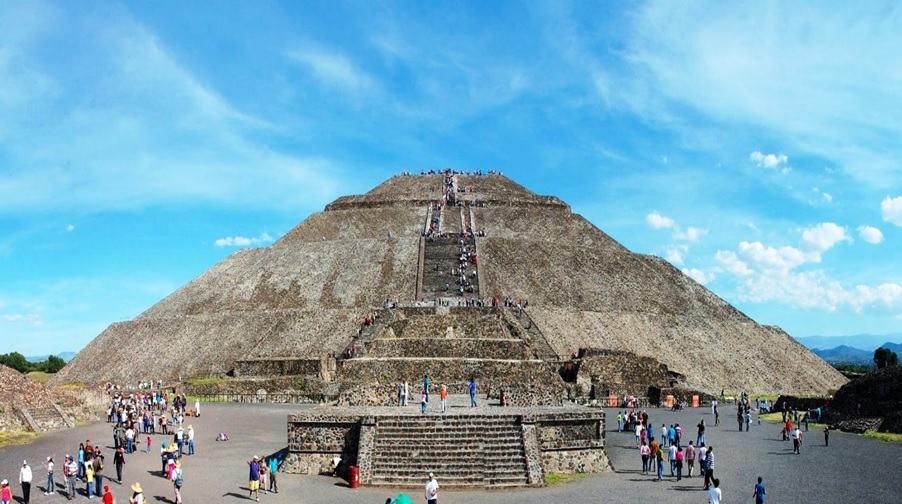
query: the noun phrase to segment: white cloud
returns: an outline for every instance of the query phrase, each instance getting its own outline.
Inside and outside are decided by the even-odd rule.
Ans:
[[[670,246],[672,247],[667,247],[665,256],[666,260],[670,262],[675,265],[679,265],[683,264],[685,255],[688,250],[688,247],[682,246]]]
[[[71,224],[68,224],[65,229],[68,232],[72,232],[76,229],[75,225]]]
[[[728,251],[718,250],[715,255],[715,260],[727,271],[738,276],[746,276],[752,274],[753,272],[744,261],[738,258],[737,254],[732,251]]]
[[[651,212],[646,217],[646,221],[652,228],[657,229],[667,229],[675,227],[675,221],[672,219],[656,212]]]
[[[902,46],[902,31],[897,30],[899,11],[885,3],[822,3],[816,5],[784,2],[738,4],[708,1],[686,3],[666,0],[651,0],[636,9],[625,60],[632,65],[632,71],[610,87],[623,95],[614,97],[660,123],[688,108],[715,120],[714,128],[751,127],[803,154],[826,158],[850,176],[878,187],[897,187],[901,179],[902,147],[896,139],[902,137],[902,100],[898,99],[902,78],[896,66],[885,63],[898,60],[898,48]]]
[[[839,242],[853,240],[845,228],[831,222],[825,222],[809,228],[804,229],[802,233],[802,241],[808,248],[819,253],[824,252],[830,249]]]
[[[858,226],[858,230],[860,238],[866,242],[872,244],[878,244],[882,242],[884,238],[882,233],[880,229],[873,226],[866,225]]]
[[[715,279],[715,273],[707,273],[699,269],[693,268],[683,268],[681,271],[686,275],[690,277],[698,283],[702,285],[709,283]]]
[[[771,169],[777,169],[786,174],[789,170],[788,163],[788,157],[784,154],[774,154],[772,153],[766,154],[759,151],[755,151],[750,154],[749,158],[759,167]]]
[[[255,245],[260,245],[270,243],[274,240],[272,236],[265,232],[263,232],[259,237],[252,237],[236,236],[219,238],[213,243],[218,247],[245,247]]]
[[[892,197],[887,196],[881,203],[882,216],[884,221],[889,222],[898,226],[902,226],[902,196]]]
[[[818,200],[809,202],[813,204],[816,203],[824,203],[828,204],[832,203],[833,199],[833,195],[822,190],[817,187],[815,187],[811,190],[818,196]]]
[[[784,271],[792,269],[809,261],[811,257],[799,249],[791,246],[775,247],[767,246],[760,242],[753,242],[741,241],[738,248],[739,255],[745,259],[747,263],[751,263],[761,268],[773,269]]]
[[[374,80],[367,74],[358,68],[345,56],[336,52],[330,52],[319,49],[301,49],[292,51],[287,54],[290,58],[307,66],[322,83],[329,85],[333,85],[354,91],[364,91],[372,87]]]
[[[708,230],[706,229],[698,228],[690,226],[685,231],[679,230],[675,231],[674,238],[678,240],[682,240],[691,242],[695,242],[699,240],[699,238],[708,234]]]
[[[7,322],[24,322],[33,325],[42,325],[42,320],[40,316],[36,314],[24,314],[16,313],[14,314],[4,314],[0,315],[0,320]]]

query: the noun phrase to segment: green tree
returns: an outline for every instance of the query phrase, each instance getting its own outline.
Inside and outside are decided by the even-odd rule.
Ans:
[[[874,361],[877,368],[879,369],[898,365],[898,356],[894,351],[882,347],[875,350],[874,357]]]
[[[62,369],[66,364],[64,360],[60,357],[51,355],[42,365],[43,371],[50,373],[55,373]]]
[[[11,352],[11,353],[0,355],[0,363],[16,370],[22,373],[25,373],[31,370],[31,365],[23,355],[17,352]]]

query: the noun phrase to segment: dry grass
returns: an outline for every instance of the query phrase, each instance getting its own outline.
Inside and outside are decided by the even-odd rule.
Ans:
[[[554,486],[561,485],[584,479],[590,475],[587,473],[545,473],[544,481],[547,486]]]
[[[9,432],[0,432],[0,447],[27,444],[33,441],[39,437],[38,433],[23,431],[13,431]]]

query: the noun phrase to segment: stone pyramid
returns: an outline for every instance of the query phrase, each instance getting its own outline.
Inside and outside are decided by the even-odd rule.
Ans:
[[[362,318],[388,300],[410,302],[438,297],[443,287],[431,278],[430,256],[423,257],[423,235],[432,222],[441,222],[441,230],[454,236],[467,228],[480,231],[474,242],[479,260],[475,291],[463,295],[470,298],[508,297],[528,301],[530,318],[543,334],[553,356],[565,360],[580,349],[626,352],[658,361],[683,377],[685,387],[719,394],[721,389],[760,392],[827,392],[845,384],[843,376],[780,329],[759,324],[660,258],[632,252],[575,213],[559,198],[535,194],[502,175],[425,175],[397,175],[363,195],[341,197],[305,220],[270,247],[242,250],[227,258],[130,321],[114,323],[92,341],[56,378],[57,382],[135,382],[148,378],[168,380],[231,373],[240,360],[339,355],[358,332]],[[448,181],[453,178],[452,205],[436,206],[436,202],[448,199]]]

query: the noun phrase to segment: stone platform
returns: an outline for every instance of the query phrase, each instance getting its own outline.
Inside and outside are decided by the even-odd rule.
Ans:
[[[417,404],[403,407],[346,407],[320,406],[288,417],[288,456],[283,467],[284,472],[306,474],[330,474],[333,457],[341,457],[343,464],[359,466],[361,484],[401,487],[419,486],[428,472],[434,472],[445,487],[484,487],[543,486],[545,472],[568,473],[592,473],[606,471],[610,467],[605,452],[604,411],[597,408],[569,407],[506,407],[494,406],[466,407],[467,396],[451,396],[449,412],[442,414],[434,396],[430,413],[422,415]]]

